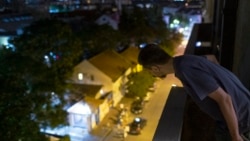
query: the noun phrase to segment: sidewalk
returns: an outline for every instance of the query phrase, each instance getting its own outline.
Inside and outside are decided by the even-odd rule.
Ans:
[[[132,102],[132,98],[128,98],[124,97],[125,98],[122,98],[120,102],[115,106],[117,107],[113,107],[109,112],[104,118],[98,126],[90,133],[93,136],[95,136],[99,139],[94,141],[105,141],[108,137],[109,136],[115,136],[112,139],[112,141],[121,141],[122,138],[118,137],[116,133],[117,125],[117,119],[119,112],[118,110],[121,103],[124,104],[125,107],[130,106],[131,102]],[[90,140],[93,141],[95,140]],[[111,141],[110,139],[109,141]]]

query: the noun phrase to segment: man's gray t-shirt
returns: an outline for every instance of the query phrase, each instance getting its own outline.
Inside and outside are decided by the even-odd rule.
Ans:
[[[221,123],[222,128],[226,128],[226,124],[222,114],[216,102],[207,96],[214,91],[220,87],[226,91],[232,98],[232,101],[237,115],[239,126],[240,133],[250,130],[250,93],[243,85],[234,74],[221,66],[212,62],[208,60],[204,57],[192,55],[184,55],[182,56],[178,56],[173,58],[173,65],[175,72],[175,76],[180,79],[185,89],[190,96],[193,100],[202,110],[208,114],[213,118],[219,123]]]

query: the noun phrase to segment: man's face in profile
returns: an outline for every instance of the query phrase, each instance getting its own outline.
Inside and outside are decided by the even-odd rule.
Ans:
[[[158,65],[153,65],[155,66],[148,67],[144,67],[153,77],[157,77],[163,79],[166,77],[167,73],[166,74],[162,66]]]

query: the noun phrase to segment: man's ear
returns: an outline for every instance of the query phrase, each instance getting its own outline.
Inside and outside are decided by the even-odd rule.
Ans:
[[[158,72],[159,71],[159,67],[155,65],[153,65],[152,67],[151,65],[151,70],[155,72]]]

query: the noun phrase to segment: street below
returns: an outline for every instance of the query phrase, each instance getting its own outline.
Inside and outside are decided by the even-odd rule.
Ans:
[[[139,116],[147,119],[147,125],[142,129],[142,133],[139,135],[133,135],[127,134],[126,138],[123,138],[123,134],[121,131],[123,130],[118,130],[117,126],[113,125],[111,132],[101,141],[123,141],[121,140],[128,141],[152,141],[154,134],[156,129],[164,107],[167,101],[168,96],[170,91],[173,84],[178,86],[182,86],[180,82],[177,78],[174,77],[174,74],[168,74],[166,78],[162,80],[157,80],[156,82],[157,86],[156,90],[151,96],[149,101],[145,105],[143,113],[139,115],[135,115],[131,113],[129,113],[129,117],[127,123],[131,123],[134,118],[135,117]],[[125,105],[130,103],[123,103]]]

